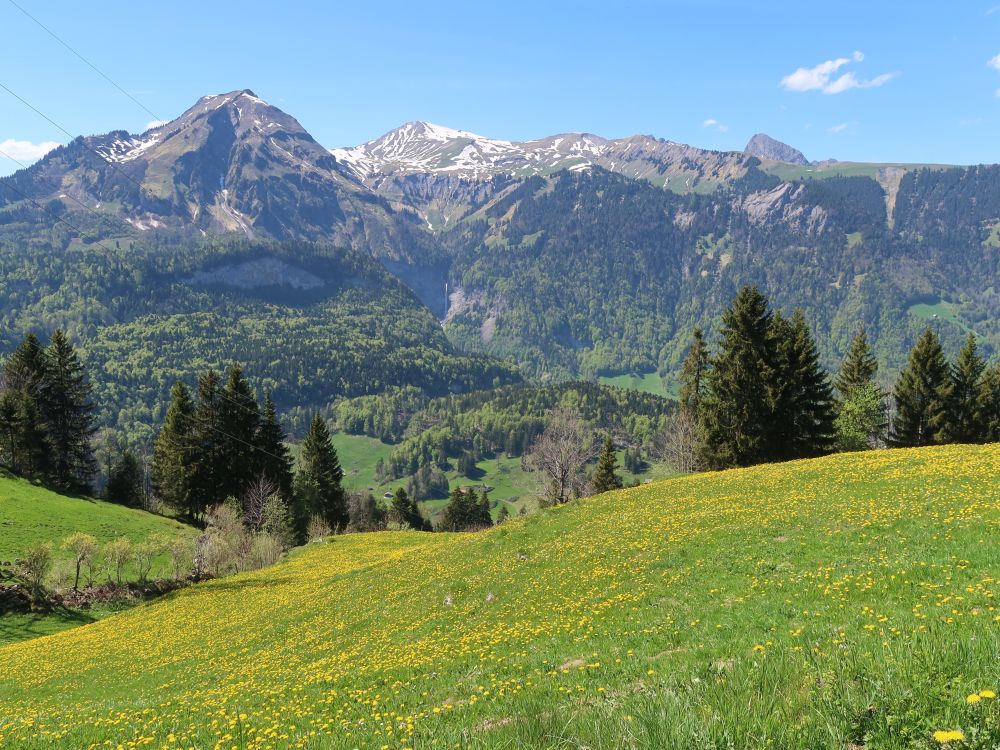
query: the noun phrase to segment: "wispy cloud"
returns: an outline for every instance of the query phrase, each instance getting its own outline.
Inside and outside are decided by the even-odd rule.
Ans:
[[[990,8],[986,11],[986,15],[992,15],[995,13],[1000,12],[1000,5],[995,5]]]
[[[853,122],[846,122],[844,123],[837,124],[827,128],[827,132],[832,134],[836,134],[841,133],[845,131],[850,128],[857,123]]]
[[[998,54],[987,61],[987,65],[993,69],[1000,70],[1000,54]]]
[[[6,157],[19,161],[36,161],[52,150],[63,144],[50,141],[36,143],[20,140],[8,139],[0,142],[0,158]]]
[[[146,124],[144,132],[161,126],[166,124],[170,121],[162,120],[153,120]]]
[[[895,73],[884,73],[869,79],[859,79],[852,70],[838,74],[839,70],[852,63],[861,63],[864,59],[864,54],[856,50],[851,57],[843,57],[825,61],[810,68],[801,67],[781,79],[780,85],[788,91],[803,92],[818,90],[830,95],[841,93],[853,89],[877,88],[887,83],[899,74]]]
[[[703,121],[702,126],[704,128],[708,128],[713,129],[719,132],[728,132],[728,126],[720,122],[714,118],[708,118]]]

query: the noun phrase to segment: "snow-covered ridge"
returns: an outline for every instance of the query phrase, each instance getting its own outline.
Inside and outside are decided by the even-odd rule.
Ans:
[[[565,169],[582,170],[594,165],[633,176],[663,174],[672,166],[688,172],[691,161],[739,161],[738,155],[706,151],[649,136],[636,136],[620,139],[607,139],[587,133],[567,133],[534,140],[519,142],[485,137],[472,132],[419,121],[406,123],[378,138],[356,147],[331,149],[331,154],[364,182],[377,182],[384,176],[420,173],[435,173],[475,179],[488,178],[497,174],[515,174],[521,176]]]
[[[139,157],[147,150],[159,142],[159,135],[157,134],[143,139],[134,137],[124,138],[117,138],[109,144],[98,147],[94,150],[109,163],[122,163],[131,161]],[[158,128],[147,132],[155,133]]]

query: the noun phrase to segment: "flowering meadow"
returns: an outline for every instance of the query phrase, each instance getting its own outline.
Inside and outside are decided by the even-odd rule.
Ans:
[[[0,747],[7,748],[518,748],[996,748],[1000,741],[1000,445],[869,452],[678,478],[581,500],[477,534],[376,533],[342,536],[297,552],[273,568],[198,585],[83,628],[0,648]]]

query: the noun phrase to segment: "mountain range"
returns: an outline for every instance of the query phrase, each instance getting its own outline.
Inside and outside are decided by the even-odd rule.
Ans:
[[[245,90],[203,97],[177,119],[136,135],[121,131],[78,138],[0,182],[0,237],[5,347],[28,327],[68,326],[103,363],[109,384],[122,374],[111,353],[173,336],[208,314],[224,327],[238,309],[241,325],[266,329],[280,319],[282,335],[296,336],[296,319],[325,310],[307,326],[316,337],[325,320],[358,346],[374,332],[353,335],[344,295],[380,308],[367,310],[396,331],[420,329],[410,341],[459,367],[427,387],[448,391],[496,380],[509,383],[514,364],[526,378],[552,379],[675,370],[696,324],[710,327],[740,284],[757,282],[783,310],[802,305],[813,315],[825,362],[832,368],[860,323],[868,327],[887,373],[897,368],[918,330],[930,320],[952,347],[967,330],[977,331],[988,349],[1000,346],[998,275],[1000,250],[1000,171],[995,167],[809,162],[798,150],[758,133],[742,152],[711,151],[646,135],[615,139],[573,132],[522,142],[495,139],[424,122],[410,122],[358,147],[328,149],[318,143],[294,118]],[[170,377],[230,358],[233,342],[213,334],[196,347],[160,348],[128,382],[155,381],[134,409],[154,410]],[[320,382],[307,395],[286,386],[302,375],[245,352],[289,408],[385,387],[387,380],[366,386],[361,369]],[[460,358],[481,353],[506,360],[503,366]],[[426,325],[434,317],[443,323],[445,337]]]

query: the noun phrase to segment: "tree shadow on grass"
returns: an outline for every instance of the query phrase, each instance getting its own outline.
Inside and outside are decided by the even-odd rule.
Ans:
[[[0,616],[0,646],[51,634],[71,628],[96,622],[97,618],[83,611],[62,607],[55,607],[47,612],[15,613]]]

